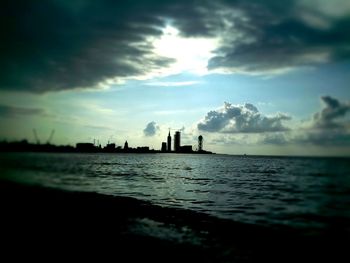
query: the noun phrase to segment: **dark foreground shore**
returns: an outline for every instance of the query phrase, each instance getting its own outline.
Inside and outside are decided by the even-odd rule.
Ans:
[[[1,233],[1,257],[36,259],[94,259],[98,260],[107,259],[112,262],[231,262],[286,262],[327,260],[335,262],[346,259],[349,240],[348,231],[335,227],[317,232],[280,227],[276,229],[243,224],[221,219],[190,211],[159,207],[149,203],[130,198],[106,196],[94,193],[70,192],[39,187],[22,185],[6,181],[0,181]]]

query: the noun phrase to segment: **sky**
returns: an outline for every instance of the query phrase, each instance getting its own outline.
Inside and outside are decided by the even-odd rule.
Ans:
[[[0,140],[12,141],[25,139],[35,143],[33,128],[37,133],[41,143],[46,143],[53,129],[55,131],[51,144],[74,145],[78,142],[99,141],[103,146],[110,141],[122,146],[126,139],[131,147],[145,146],[159,150],[169,131],[181,130],[181,143],[197,148],[198,135],[204,136],[204,149],[219,153],[236,154],[339,156],[350,156],[350,2],[346,0],[295,0],[285,1],[271,0],[165,1],[155,0],[143,1],[79,0],[75,1],[53,0],[33,1],[7,0],[1,1],[0,16],[1,37],[0,48]]]

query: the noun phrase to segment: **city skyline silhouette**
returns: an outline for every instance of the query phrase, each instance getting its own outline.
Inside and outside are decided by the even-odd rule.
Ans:
[[[46,152],[76,152],[85,153],[83,152],[92,153],[189,153],[212,154],[212,152],[203,149],[203,136],[198,136],[198,147],[194,150],[192,149],[193,145],[181,145],[179,138],[182,134],[178,131],[174,132],[179,136],[175,144],[175,137],[174,140],[174,145],[178,145],[176,149],[171,149],[171,141],[170,130],[167,138],[167,142],[162,142],[160,149],[152,149],[148,146],[143,146],[129,147],[128,141],[125,141],[124,146],[111,142],[108,141],[105,145],[100,144],[98,140],[94,139],[93,142],[77,142],[75,146],[65,145],[55,145],[50,143],[54,133],[53,129],[48,140],[43,144],[41,144],[39,139],[35,130],[33,132],[36,139],[36,144],[31,144],[25,139],[18,141],[10,142],[4,141],[0,142],[0,151],[10,152],[23,151]]]

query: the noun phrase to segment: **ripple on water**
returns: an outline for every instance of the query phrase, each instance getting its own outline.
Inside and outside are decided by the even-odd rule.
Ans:
[[[67,189],[80,189],[88,191],[101,191],[105,194],[131,196],[167,206],[185,208],[208,212],[213,215],[251,223],[263,222],[305,225],[317,224],[321,221],[333,222],[333,218],[345,217],[350,222],[350,213],[344,212],[350,203],[350,172],[349,159],[296,158],[254,157],[244,158],[233,156],[207,155],[141,155],[67,154],[3,154],[1,164],[10,177],[20,181]],[[6,176],[3,172],[0,176]]]

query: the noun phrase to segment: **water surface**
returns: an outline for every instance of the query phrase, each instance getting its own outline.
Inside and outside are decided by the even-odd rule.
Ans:
[[[206,213],[218,217],[248,223],[267,225],[287,225],[295,227],[324,228],[342,225],[349,230],[350,214],[350,160],[345,158],[313,158],[234,156],[222,155],[170,154],[110,154],[2,153],[0,157],[1,177],[21,182],[77,191],[89,191],[117,196],[126,196],[149,201],[155,204],[170,207],[183,208]]]

